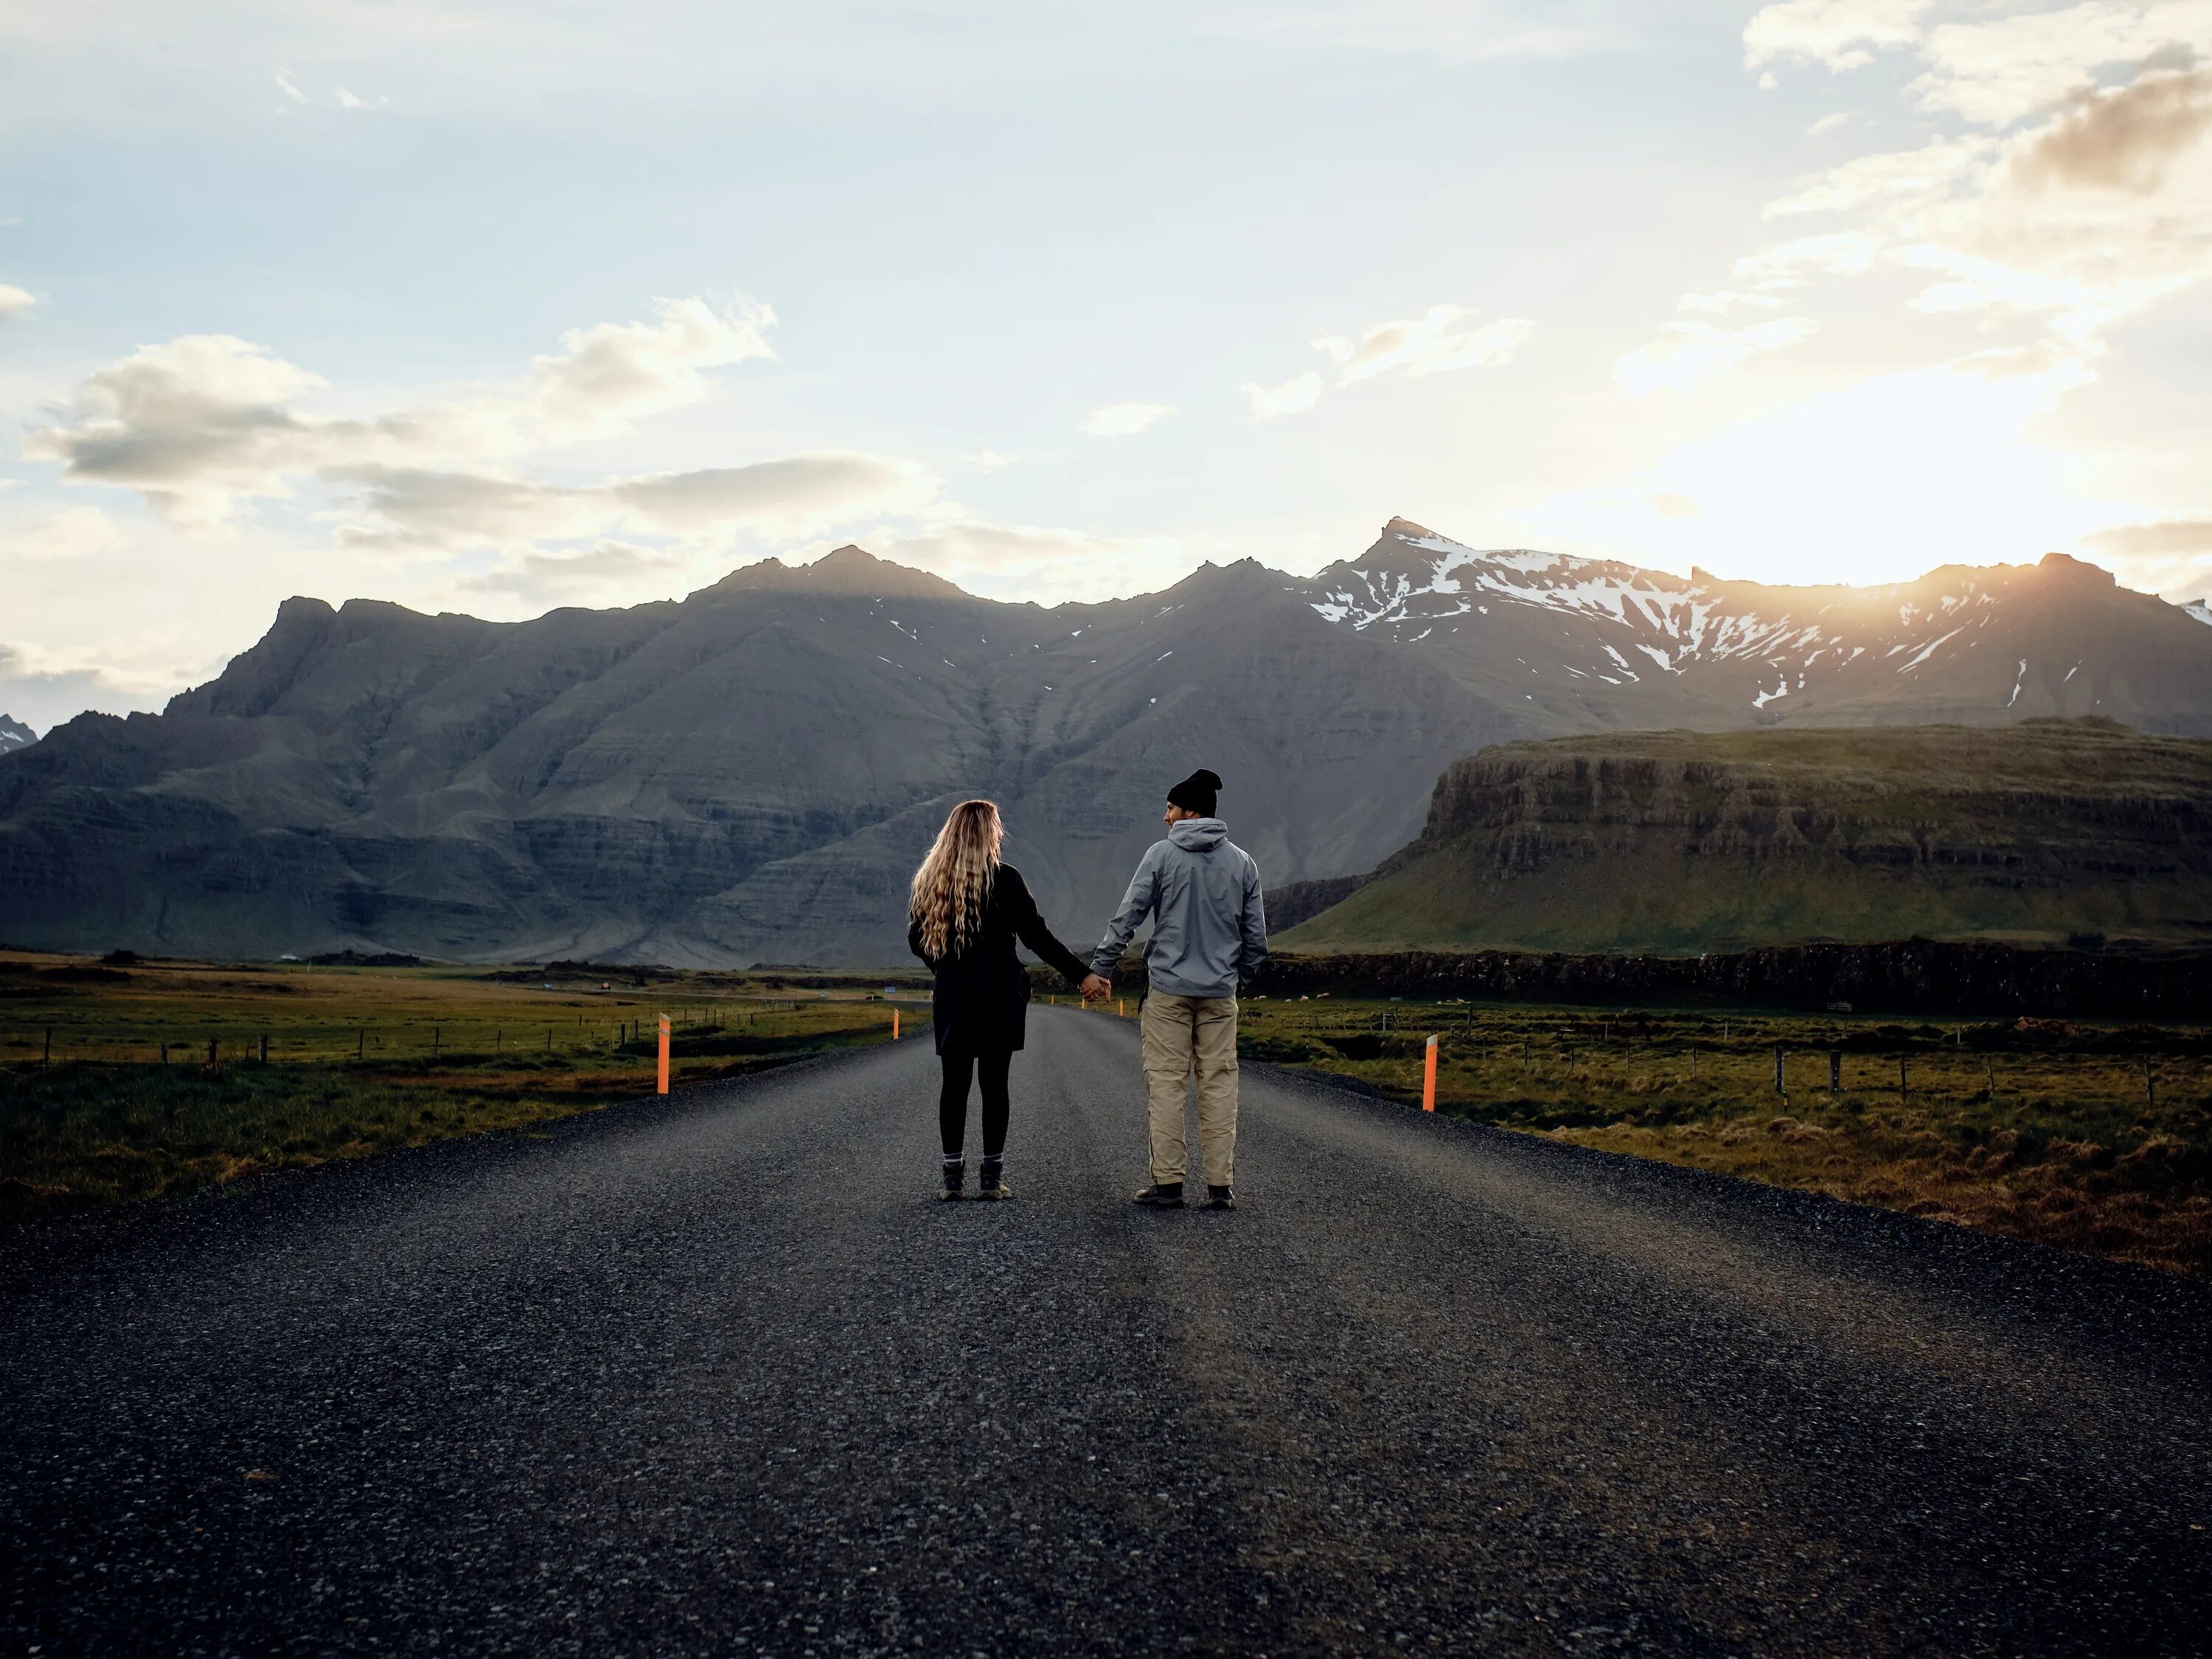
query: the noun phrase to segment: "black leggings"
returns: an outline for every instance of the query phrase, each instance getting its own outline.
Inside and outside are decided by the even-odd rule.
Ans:
[[[940,1133],[945,1158],[957,1158],[963,1152],[971,1074],[980,1077],[982,1106],[983,1154],[988,1159],[1002,1154],[1008,1127],[1011,1051],[999,1051],[976,1055],[941,1055],[943,1079],[939,1103]]]

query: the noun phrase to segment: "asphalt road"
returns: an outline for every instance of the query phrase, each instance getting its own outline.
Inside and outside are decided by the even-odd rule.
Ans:
[[[1141,1212],[1125,1200],[1145,1176],[1133,1029],[1101,1016],[1040,1010],[1017,1068],[1012,1205],[936,1204],[933,1056],[913,1042],[508,1134],[263,1181],[223,1199],[15,1235],[0,1250],[0,1650],[9,1652],[875,1653],[2185,1654],[2212,1644],[2212,1297],[2205,1287],[1421,1115],[1259,1067],[1246,1073],[1238,1212]]]

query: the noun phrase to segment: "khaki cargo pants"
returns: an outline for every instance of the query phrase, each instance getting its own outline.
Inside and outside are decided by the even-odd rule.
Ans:
[[[1142,1004],[1140,1024],[1142,1060],[1149,1098],[1152,1170],[1155,1183],[1176,1183],[1184,1181],[1187,1153],[1185,1127],[1186,1085],[1195,1073],[1198,1121],[1206,1182],[1213,1186],[1232,1186],[1238,1100],[1237,1003],[1234,997],[1200,998],[1152,994]]]

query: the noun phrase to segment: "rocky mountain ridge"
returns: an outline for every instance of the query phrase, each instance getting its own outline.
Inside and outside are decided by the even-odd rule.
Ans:
[[[1954,726],[1698,733],[1662,731],[1504,744],[1453,764],[1436,783],[1424,832],[1352,892],[1284,936],[1286,948],[1346,951],[1505,949],[1678,954],[1820,940],[1863,943],[1909,937],[2031,945],[2212,945],[2212,741],[2149,736],[2102,719],[2037,719],[1996,731]]]
[[[38,741],[37,734],[27,726],[0,712],[0,754],[30,746]]]
[[[2031,712],[2112,712],[2153,731],[2212,730],[2212,633],[2180,610],[2073,563],[1943,572],[1897,590],[1773,590],[1539,555],[1481,554],[1396,520],[1366,554],[1306,580],[1248,562],[1202,568],[1160,594],[1053,608],[993,602],[848,546],[809,567],[757,562],[682,600],[498,623],[368,601],[288,600],[264,639],[157,715],[85,715],[0,758],[0,937],[24,944],[243,955],[395,950],[456,959],[881,963],[902,957],[904,882],[951,803],[975,793],[1001,800],[1012,833],[1008,849],[1072,941],[1098,928],[1156,824],[1166,784],[1205,763],[1228,780],[1222,810],[1271,884],[1355,875],[1418,835],[1431,782],[1453,762],[1499,743],[1639,725],[1721,728],[1822,718],[1861,725],[1936,717],[1997,725]]]
[[[2212,617],[2119,586],[2108,571],[2056,553],[2031,566],[1944,566],[1911,582],[1868,586],[1778,586],[1533,551],[1474,550],[1395,518],[1365,554],[1315,578],[1316,611],[1332,622],[1422,653],[1474,690],[1523,707],[1550,730],[1873,724],[1942,720],[1990,725],[2036,716],[2106,715],[2153,732],[2212,736],[2212,652],[2194,625]]]

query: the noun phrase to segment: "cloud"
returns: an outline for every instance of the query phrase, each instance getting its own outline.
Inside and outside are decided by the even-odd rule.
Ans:
[[[742,297],[720,310],[696,297],[653,301],[657,321],[600,325],[564,333],[561,355],[537,358],[526,400],[526,418],[538,422],[546,440],[560,443],[614,435],[635,418],[702,401],[709,390],[702,371],[775,356],[765,336],[776,319],[769,307]]]
[[[971,453],[963,454],[958,459],[985,471],[997,471],[1015,464],[1019,457],[986,448]]]
[[[1728,314],[1727,294],[1793,295],[1792,309],[1810,308],[1802,289],[1874,275],[1919,276],[1904,304],[1927,317],[1954,316],[1979,329],[2026,320],[2069,361],[2068,384],[2086,383],[2112,328],[2212,276],[2212,76],[2198,66],[2197,44],[2212,40],[2212,0],[2092,0],[2032,10],[2020,0],[1911,4],[1905,0],[1796,0],[1761,9],[1747,30],[1747,62],[1793,56],[1838,67],[1873,49],[1911,52],[1922,65],[1904,94],[1932,135],[1915,149],[1863,154],[1805,178],[1765,207],[1768,219],[1828,218],[1832,226],[1757,248],[1734,261],[1732,290],[1683,298],[1683,309]],[[1733,348],[1680,327],[1622,362],[1621,384],[1639,389],[1705,377]]]
[[[580,552],[556,553],[525,552],[489,572],[465,580],[459,586],[465,591],[491,594],[512,594],[534,605],[597,596],[633,588],[641,581],[665,575],[681,568],[687,561],[668,552],[607,539]]]
[[[1833,72],[1851,70],[1872,62],[1875,52],[1910,46],[1921,38],[1920,22],[1934,0],[1786,0],[1764,7],[1749,20],[1743,32],[1746,68],[1755,69],[1776,61],[1808,61],[1823,64]]]
[[[2196,143],[2212,123],[2212,70],[2152,75],[2104,93],[2091,92],[2072,112],[2038,135],[2013,163],[2014,174],[2025,185],[2094,187],[2148,195],[2157,191],[2176,158]]]
[[[747,300],[718,309],[696,298],[655,301],[653,321],[603,325],[564,334],[561,353],[538,358],[520,386],[366,417],[322,416],[299,406],[326,386],[323,379],[233,336],[190,336],[142,349],[88,376],[61,423],[27,434],[25,455],[62,464],[66,481],[136,488],[161,515],[184,527],[204,530],[227,522],[254,499],[286,499],[301,477],[505,459],[628,431],[632,420],[702,400],[711,389],[704,371],[772,354],[765,337],[773,312]]]
[[[1667,325],[1659,337],[1620,357],[1614,365],[1614,380],[1633,396],[1644,396],[1663,391],[1687,395],[1755,355],[1786,349],[1801,343],[1817,331],[1818,324],[1805,317],[1789,317],[1732,330],[1701,322],[1675,322]]]
[[[2194,55],[2185,44],[2212,41],[2212,5],[2200,0],[2079,0],[2072,5],[1999,16],[1973,15],[1933,28],[1919,52],[1927,69],[1909,89],[1923,111],[1957,115],[1975,125],[1998,130],[2059,108],[2087,86],[2100,84],[2114,66],[2135,65],[2137,73],[2188,67]]]
[[[1386,322],[1367,329],[1356,346],[1342,336],[1322,336],[1312,343],[1339,366],[1339,384],[1349,384],[1398,369],[1413,377],[1471,368],[1497,366],[1508,362],[1534,331],[1534,324],[1521,318],[1503,319],[1473,330],[1460,325],[1475,313],[1455,304],[1432,306],[1420,319]]]
[[[0,283],[0,327],[3,327],[13,319],[33,308],[37,302],[33,295],[21,288]]]
[[[1252,412],[1255,419],[1267,420],[1306,411],[1315,406],[1322,391],[1322,379],[1317,372],[1309,371],[1296,375],[1271,389],[1252,381],[1243,382],[1241,389],[1249,398]]]
[[[1847,110],[1832,112],[1819,118],[1806,129],[1806,137],[1817,137],[1844,129],[1863,118],[1856,110]]]
[[[1024,526],[1003,526],[963,519],[936,523],[917,534],[866,538],[863,544],[884,558],[932,571],[979,595],[1052,602],[1094,600],[1156,590],[1189,573],[1193,555],[1184,543],[1172,537],[1113,538],[1067,530]]]
[[[1671,520],[1693,519],[1700,515],[1700,507],[1692,497],[1678,493],[1663,492],[1650,497],[1650,506],[1662,518]]]
[[[2177,599],[2212,592],[2212,515],[2200,515],[2134,522],[2099,530],[2081,538],[2079,546],[2109,559],[2129,583]]]
[[[2150,556],[2212,553],[2212,515],[2124,525],[2094,532],[2083,539],[2085,544],[2114,555],[2128,556]]]
[[[1128,402],[1101,407],[1086,418],[1079,428],[1085,434],[1095,436],[1122,436],[1139,434],[1158,422],[1176,413],[1173,406],[1162,404]]]
[[[201,658],[204,644],[191,650],[188,665],[178,654],[179,638],[141,636],[106,641],[91,652],[54,652],[21,642],[0,642],[0,709],[42,733],[88,709],[118,714],[159,709],[169,696],[185,684],[211,677],[221,664]],[[106,665],[114,660],[158,659],[164,666],[151,673],[121,672]]]
[[[936,480],[915,464],[868,454],[825,453],[793,456],[748,465],[632,477],[591,486],[556,486],[495,474],[370,466],[336,472],[333,481],[356,485],[365,522],[346,524],[337,532],[343,544],[385,549],[443,550],[600,536],[623,531],[682,537],[741,531],[761,535],[800,536],[865,516],[919,512],[935,498]]]
[[[1940,198],[1996,151],[1995,141],[1977,137],[1940,140],[1912,151],[1872,154],[1828,169],[1803,182],[1798,191],[1767,204],[1763,211],[1766,218],[1844,212],[1876,202],[1926,202]]]
[[[107,551],[121,544],[122,534],[103,512],[96,507],[82,506],[64,509],[21,530],[0,530],[0,558],[40,562],[69,560]]]
[[[296,84],[287,70],[279,66],[274,72],[275,82],[288,98],[296,104],[306,105],[309,100],[307,96]]]

